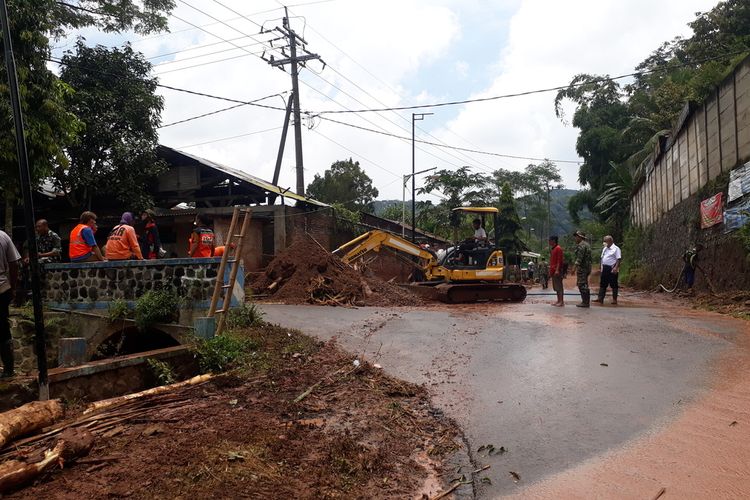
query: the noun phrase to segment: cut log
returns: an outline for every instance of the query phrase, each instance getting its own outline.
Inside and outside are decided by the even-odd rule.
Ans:
[[[48,401],[39,401],[28,403],[16,409],[0,414],[0,449],[4,448],[7,444],[17,437],[22,435],[29,434],[51,425],[56,421],[62,418],[64,413],[63,408],[59,400],[50,400]]]
[[[83,413],[88,414],[97,410],[128,401],[146,396],[163,393],[183,387],[200,384],[210,379],[214,375],[208,374],[203,374],[184,381],[169,385],[161,386],[135,393],[95,402],[90,405]]]
[[[55,446],[44,452],[44,457],[40,462],[30,463],[14,460],[0,464],[0,494],[23,486],[31,482],[45,472],[57,465],[63,467],[66,462],[71,462],[80,457],[87,455],[93,446],[94,439],[92,434],[82,429],[66,429],[60,436]]]

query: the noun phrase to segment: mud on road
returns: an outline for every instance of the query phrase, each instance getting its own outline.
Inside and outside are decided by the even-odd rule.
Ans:
[[[249,331],[248,336],[260,344],[259,354],[273,352],[248,372],[218,376],[203,385],[177,390],[173,396],[183,402],[152,410],[98,438],[90,455],[82,462],[53,473],[7,498],[41,499],[170,498],[194,499],[225,498],[407,498],[424,493],[431,497],[443,490],[443,463],[459,446],[456,427],[431,406],[425,389],[390,377],[365,362],[355,368],[352,355],[329,343],[318,343],[294,331],[269,326]]]

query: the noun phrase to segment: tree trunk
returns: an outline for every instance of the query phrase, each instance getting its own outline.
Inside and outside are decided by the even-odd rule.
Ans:
[[[12,237],[13,223],[13,215],[15,204],[15,197],[10,190],[5,190],[5,216],[4,227],[5,231],[8,235]]]
[[[7,461],[0,465],[0,494],[16,489],[29,483],[57,465],[63,466],[66,462],[70,462],[89,453],[93,445],[94,440],[93,435],[86,429],[67,429],[61,433],[56,445],[51,449],[45,451],[43,459],[37,462],[31,463],[15,460]]]
[[[2,449],[16,437],[34,432],[52,424],[63,416],[63,409],[59,400],[50,400],[32,402],[10,411],[0,414],[0,449]]]

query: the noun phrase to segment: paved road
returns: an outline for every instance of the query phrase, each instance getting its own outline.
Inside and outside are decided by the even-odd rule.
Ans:
[[[481,486],[480,497],[488,498],[515,493],[530,484],[621,445],[673,418],[680,409],[708,387],[712,365],[732,344],[735,328],[707,320],[680,321],[678,310],[658,308],[646,302],[628,305],[627,298],[620,307],[593,307],[587,311],[568,306],[559,309],[531,299],[523,304],[477,304],[466,306],[385,309],[379,308],[342,309],[311,306],[262,305],[268,320],[299,329],[323,339],[336,337],[343,347],[380,363],[390,374],[430,387],[435,403],[462,426],[475,454],[480,445],[504,446],[509,453],[489,457],[475,456],[480,463],[492,465],[486,474],[493,484]],[[508,471],[520,473],[521,480],[515,483]]]

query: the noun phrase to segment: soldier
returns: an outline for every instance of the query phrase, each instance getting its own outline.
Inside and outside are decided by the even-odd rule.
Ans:
[[[586,235],[579,230],[574,233],[576,243],[574,269],[576,276],[577,284],[583,301],[575,306],[587,308],[590,307],[590,292],[588,284],[588,278],[591,272],[592,256],[590,245],[586,240]]]

